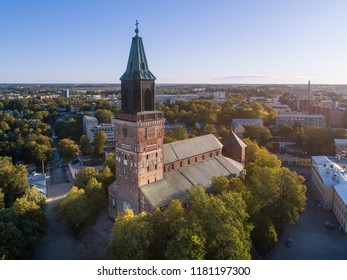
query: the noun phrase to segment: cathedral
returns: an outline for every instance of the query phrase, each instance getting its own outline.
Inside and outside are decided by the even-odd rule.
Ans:
[[[150,214],[157,208],[164,209],[172,199],[179,199],[184,205],[188,202],[189,188],[194,185],[204,186],[208,191],[211,186],[211,177],[222,175],[230,177],[237,177],[243,169],[244,165],[232,159],[222,156],[222,150],[223,146],[217,138],[211,134],[167,144],[164,144],[164,126],[165,120],[163,112],[155,110],[155,77],[149,69],[142,40],[139,34],[138,23],[136,23],[135,36],[133,37],[126,71],[121,77],[121,90],[122,106],[120,111],[115,114],[115,136],[116,180],[109,188],[109,201],[108,208],[110,217],[114,218],[119,213],[127,209],[132,209],[136,215],[143,211]]]

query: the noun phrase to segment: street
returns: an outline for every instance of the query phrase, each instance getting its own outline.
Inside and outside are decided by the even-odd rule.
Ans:
[[[347,259],[347,236],[341,230],[329,230],[323,225],[324,221],[329,221],[338,226],[338,223],[332,212],[321,208],[318,202],[314,197],[311,187],[311,181],[306,181],[307,191],[307,197],[306,208],[296,224],[287,224],[278,242],[270,252],[267,257],[269,259],[292,260],[343,260]],[[310,168],[297,168],[296,172],[299,174],[305,173],[310,178]],[[290,249],[285,246],[285,242],[289,239],[293,239],[293,245]]]
[[[47,235],[43,238],[38,246],[34,255],[34,259],[41,260],[88,260],[105,259],[104,250],[108,243],[109,237],[109,232],[112,226],[112,222],[107,218],[106,208],[99,216],[97,223],[80,237],[75,237],[65,223],[56,221],[52,209],[66,194],[74,183],[68,168],[65,171],[57,149],[53,149],[52,154],[54,165],[47,173],[47,189],[46,212],[48,223]]]

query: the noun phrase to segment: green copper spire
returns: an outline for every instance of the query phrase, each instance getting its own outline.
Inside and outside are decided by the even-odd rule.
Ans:
[[[128,62],[126,72],[121,76],[120,80],[156,80],[155,76],[149,71],[148,65],[143,45],[142,38],[138,36],[139,31],[138,26],[138,22],[136,19],[136,27],[135,31],[136,35],[132,38],[132,42]]]

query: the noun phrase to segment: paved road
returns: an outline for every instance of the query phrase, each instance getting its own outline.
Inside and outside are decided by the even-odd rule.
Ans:
[[[347,259],[347,236],[338,230],[328,230],[323,226],[324,221],[330,221],[337,225],[337,221],[332,212],[321,208],[318,202],[314,197],[310,182],[306,182],[308,188],[307,193],[307,203],[305,211],[300,217],[297,223],[292,225],[286,225],[282,235],[279,241],[271,251],[268,257],[270,259],[297,260],[343,260]],[[285,247],[285,241],[289,239],[289,238],[293,240],[293,247],[289,248]],[[299,173],[304,173],[309,172],[309,169],[301,169]]]
[[[73,181],[69,171],[65,172],[57,155],[53,155],[53,158],[56,159],[54,167],[48,172],[49,176],[47,187],[46,213],[49,224],[47,234],[42,240],[38,246],[34,255],[34,259],[41,260],[85,260],[104,259],[104,250],[108,243],[109,233],[113,223],[108,219],[106,211],[101,213],[95,226],[91,228],[82,236],[78,238],[75,237],[63,222],[56,222],[54,213],[52,212],[52,208],[64,197],[71,187]]]

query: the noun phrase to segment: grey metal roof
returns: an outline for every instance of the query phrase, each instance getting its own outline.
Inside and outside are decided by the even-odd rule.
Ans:
[[[120,80],[132,80],[136,79],[147,80],[156,80],[155,76],[149,71],[148,65],[143,45],[142,38],[138,36],[138,29],[137,29],[136,36],[132,37],[132,41],[126,72],[121,76]]]
[[[222,148],[223,146],[217,138],[212,134],[202,136],[193,138],[172,143],[164,144],[164,164],[177,161],[214,150]]]
[[[243,165],[233,160],[220,155],[219,156],[207,159],[192,165],[187,166],[179,169],[164,173],[164,179],[140,187],[142,192],[146,198],[152,205],[153,207],[158,208],[162,207],[168,204],[171,200],[176,199],[183,201],[187,200],[189,196],[189,188],[194,185],[201,185],[208,189],[211,185],[211,180],[213,176],[225,175],[228,176],[238,176],[243,169]]]
[[[238,126],[262,126],[263,124],[263,119],[233,119],[232,121],[232,125],[234,128]]]

